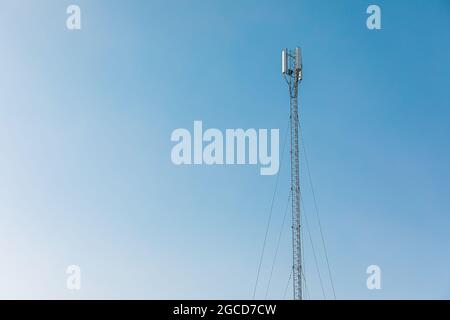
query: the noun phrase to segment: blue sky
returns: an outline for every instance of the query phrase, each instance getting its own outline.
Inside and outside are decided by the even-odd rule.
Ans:
[[[337,296],[342,299],[450,298],[450,196],[450,94],[450,6],[447,1],[174,1],[2,1],[0,5],[0,153],[0,298],[251,298],[276,176],[261,176],[256,166],[174,166],[170,159],[170,133],[178,127],[192,130],[193,120],[202,120],[206,128],[280,128],[282,138],[287,125],[289,103],[286,85],[280,75],[280,48],[302,46],[304,78],[300,90],[301,122]],[[288,152],[280,170],[280,183],[256,298],[264,298],[273,254],[289,191]],[[282,298],[289,276],[291,261],[290,223],[286,224],[268,298]],[[302,158],[302,191],[327,298],[332,296],[304,163]],[[312,298],[323,299],[310,243],[304,238],[306,279]],[[382,13],[382,30],[373,31],[366,29],[366,7],[378,3]],[[366,288],[366,268],[373,263],[382,269],[382,290],[371,291]],[[81,266],[82,290],[66,290],[66,266],[73,264]],[[78,4],[82,12],[82,30],[66,30],[67,5]]]

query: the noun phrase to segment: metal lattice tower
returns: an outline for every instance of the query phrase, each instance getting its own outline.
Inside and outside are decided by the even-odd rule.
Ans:
[[[300,198],[299,153],[299,139],[298,93],[298,87],[299,83],[302,79],[302,72],[301,51],[299,47],[292,51],[287,49],[283,49],[282,54],[282,73],[284,78],[288,84],[290,97],[290,119],[291,155],[291,173],[292,225],[293,255],[293,286],[294,300],[302,300],[302,258],[301,245],[300,222]]]

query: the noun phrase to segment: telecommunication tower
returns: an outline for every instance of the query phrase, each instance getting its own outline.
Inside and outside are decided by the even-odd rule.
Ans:
[[[294,300],[302,300],[302,259],[300,229],[300,199],[299,154],[299,127],[298,104],[298,88],[299,84],[302,79],[302,68],[301,49],[297,47],[294,50],[282,49],[282,74],[288,85],[290,98],[290,136],[291,142],[290,146],[291,164],[291,174],[292,228],[293,254],[293,288]]]

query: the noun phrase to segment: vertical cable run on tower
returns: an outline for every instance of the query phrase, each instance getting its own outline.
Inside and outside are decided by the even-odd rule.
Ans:
[[[289,87],[290,101],[290,116],[291,150],[291,168],[292,216],[293,266],[293,292],[294,300],[302,300],[302,261],[300,223],[300,190],[299,157],[299,138],[298,93],[298,85],[302,78],[302,70],[301,53],[300,48],[296,48],[293,52],[286,49],[282,50],[282,73]]]

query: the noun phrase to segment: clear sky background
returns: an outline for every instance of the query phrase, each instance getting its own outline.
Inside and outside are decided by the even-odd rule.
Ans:
[[[173,166],[170,157],[170,133],[178,127],[192,130],[193,120],[202,120],[205,128],[280,128],[283,138],[288,119],[289,107],[287,88],[280,74],[280,48],[303,47],[304,80],[300,89],[301,121],[337,297],[343,299],[450,298],[450,3],[446,0],[420,1],[195,1],[1,1],[0,13],[0,298],[251,298],[276,176],[261,176],[257,166]],[[280,172],[280,181],[256,298],[264,298],[277,239],[289,191],[289,164],[287,151]],[[281,299],[288,280],[292,258],[289,212],[267,297]],[[302,187],[304,202],[326,296],[332,297],[318,226],[302,157]],[[322,299],[323,295],[308,236],[304,236],[306,279],[311,298]],[[73,264],[81,266],[82,287],[79,292],[66,290],[66,266]],[[366,7],[377,3],[382,9],[382,30],[373,31],[366,29]],[[374,263],[382,269],[382,289],[371,291],[366,288],[366,268]],[[82,11],[82,30],[66,30],[67,5],[78,4]],[[290,287],[286,298],[293,296]]]

